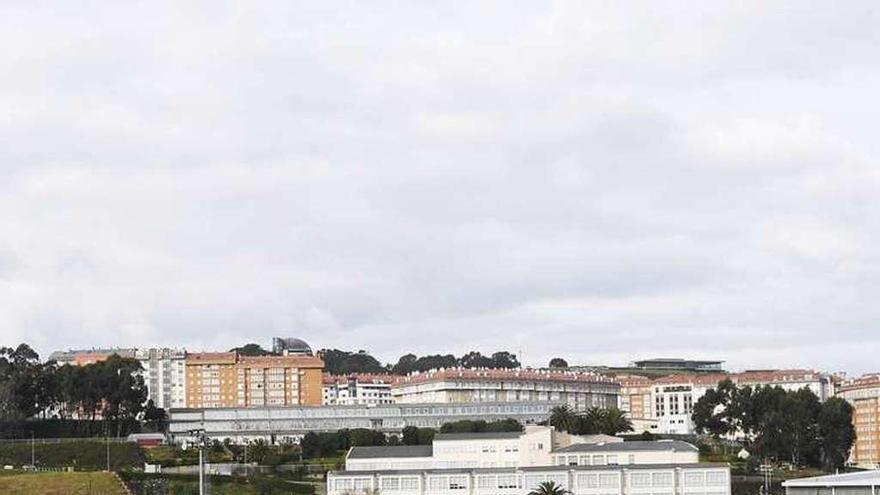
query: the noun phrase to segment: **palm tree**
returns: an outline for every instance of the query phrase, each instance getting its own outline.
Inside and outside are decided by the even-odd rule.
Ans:
[[[619,433],[633,430],[631,422],[626,416],[625,413],[616,408],[601,409],[597,408],[592,408],[588,412],[593,418],[595,428],[598,432],[610,435],[615,435]]]
[[[562,404],[552,408],[549,421],[549,424],[559,431],[570,432],[575,428],[577,421],[577,413],[567,404]]]
[[[528,495],[568,495],[572,493],[556,483],[552,481],[546,481],[541,483],[534,489],[530,491]]]

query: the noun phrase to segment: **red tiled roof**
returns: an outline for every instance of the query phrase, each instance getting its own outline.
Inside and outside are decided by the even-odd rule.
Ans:
[[[351,379],[355,379],[359,382],[366,383],[393,383],[402,377],[394,375],[386,374],[358,373],[346,375],[333,375],[328,373],[324,373],[322,380],[324,384],[342,383],[346,383]]]
[[[245,365],[277,365],[314,368],[317,367],[323,368],[324,362],[319,358],[313,356],[293,355],[285,356],[240,356],[238,363]]]
[[[234,364],[236,360],[236,352],[203,352],[201,353],[187,353],[186,358],[186,362],[220,364]]]
[[[467,369],[453,368],[417,373],[402,377],[397,381],[398,385],[446,380],[484,381],[489,380],[512,380],[558,382],[583,382],[616,384],[617,382],[612,378],[602,375],[586,372],[559,371],[524,369]]]

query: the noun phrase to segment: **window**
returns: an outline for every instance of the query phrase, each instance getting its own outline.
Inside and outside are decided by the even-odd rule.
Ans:
[[[577,466],[578,464],[578,460],[577,456],[573,455],[571,455],[567,457],[567,464],[571,466]]]
[[[654,487],[672,487],[672,473],[653,473],[652,476],[652,483]]]
[[[518,479],[517,475],[499,475],[498,480],[497,487],[500,489],[514,489],[519,488],[518,483]]]
[[[630,483],[632,487],[641,488],[645,488],[651,486],[651,475],[648,473],[631,473],[630,476]]]
[[[720,486],[726,484],[726,475],[724,472],[716,471],[711,471],[706,473],[705,483],[709,486]]]
[[[617,455],[613,455],[609,454],[606,458],[606,463],[610,465],[614,465],[618,464],[617,457]]]
[[[590,457],[587,455],[583,455],[579,456],[579,465],[590,465]]]
[[[468,476],[449,476],[448,490],[466,490],[468,487]]]
[[[704,476],[702,472],[686,472],[684,478],[684,485],[692,487],[695,486],[704,486]]]
[[[617,488],[619,485],[619,476],[616,474],[599,474],[599,484],[600,488]]]
[[[491,489],[495,487],[495,476],[477,476],[477,487],[480,489]]]
[[[444,484],[445,479],[444,477],[434,476],[428,478],[428,486],[429,490],[434,491],[440,491],[446,489],[445,482]]]
[[[605,456],[603,455],[593,455],[592,458],[592,465],[604,465],[605,463]]]
[[[401,477],[401,489],[406,490],[417,490],[419,487],[419,477]]]
[[[596,474],[586,474],[578,473],[576,480],[577,486],[580,488],[598,488],[598,478]]]
[[[390,490],[392,491],[400,489],[400,479],[396,477],[380,477],[380,486],[381,490]]]

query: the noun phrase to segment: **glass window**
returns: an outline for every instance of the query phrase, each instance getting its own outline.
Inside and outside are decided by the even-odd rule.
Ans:
[[[619,485],[619,476],[616,474],[607,474],[599,474],[599,484],[600,488],[617,488]]]
[[[643,488],[651,486],[651,475],[648,473],[630,473],[630,483],[632,487]]]
[[[497,487],[500,489],[512,489],[519,488],[518,483],[518,475],[499,475],[498,480]]]
[[[652,476],[652,483],[654,487],[672,487],[672,473],[653,473]]]
[[[596,474],[585,474],[579,473],[577,476],[576,483],[579,488],[598,488],[598,478]]]
[[[404,490],[417,490],[419,487],[419,477],[402,477],[401,480],[401,488]]]
[[[695,486],[704,486],[704,476],[702,472],[686,472],[684,476],[684,485],[692,487]]]
[[[400,479],[396,477],[380,477],[380,486],[381,490],[400,490]]]

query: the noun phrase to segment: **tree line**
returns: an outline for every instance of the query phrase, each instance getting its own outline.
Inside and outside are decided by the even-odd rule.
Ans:
[[[577,411],[567,404],[562,404],[551,409],[551,413],[548,423],[559,431],[563,431],[575,435],[602,434],[615,435],[633,430],[631,422],[622,411],[616,408],[607,408],[591,407],[582,412]]]
[[[304,435],[300,443],[303,457],[308,459],[324,457],[334,457],[340,452],[356,446],[430,445],[438,431],[432,428],[421,428],[413,426],[407,426],[401,431],[401,435],[387,435],[379,431],[367,429],[344,429],[334,432],[310,432]],[[519,422],[511,418],[489,422],[482,420],[464,420],[442,424],[439,433],[460,433],[522,431],[523,427]]]
[[[164,419],[164,412],[147,402],[147,388],[140,373],[143,368],[138,360],[114,355],[103,361],[81,366],[67,364],[60,366],[54,361],[42,363],[37,353],[25,343],[13,348],[0,348],[0,420],[8,424],[16,424],[24,420],[40,419],[46,421],[54,420],[60,424],[70,424],[70,419],[80,419],[95,422],[99,417],[104,423],[104,434],[120,435],[141,419],[159,428]],[[35,434],[40,430],[40,425],[30,422]]]
[[[855,433],[852,421],[853,408],[844,400],[836,397],[820,402],[817,396],[807,388],[794,391],[787,391],[777,386],[739,387],[729,380],[723,380],[695,403],[692,418],[697,432],[711,435],[718,439],[724,437],[741,439],[752,456],[763,460],[788,462],[795,466],[808,466],[817,467],[830,471],[844,466],[855,438]]]
[[[452,354],[439,354],[420,356],[410,353],[401,356],[395,364],[384,364],[363,350],[355,352],[337,349],[323,349],[318,351],[325,363],[324,369],[327,373],[335,375],[344,375],[358,373],[387,374],[406,375],[413,372],[422,372],[442,368],[491,368],[508,369],[521,367],[520,363],[515,355],[507,351],[499,351],[487,356],[477,351],[472,351],[458,357]],[[272,351],[267,350],[255,343],[250,343],[229,350],[248,356],[273,355]]]

